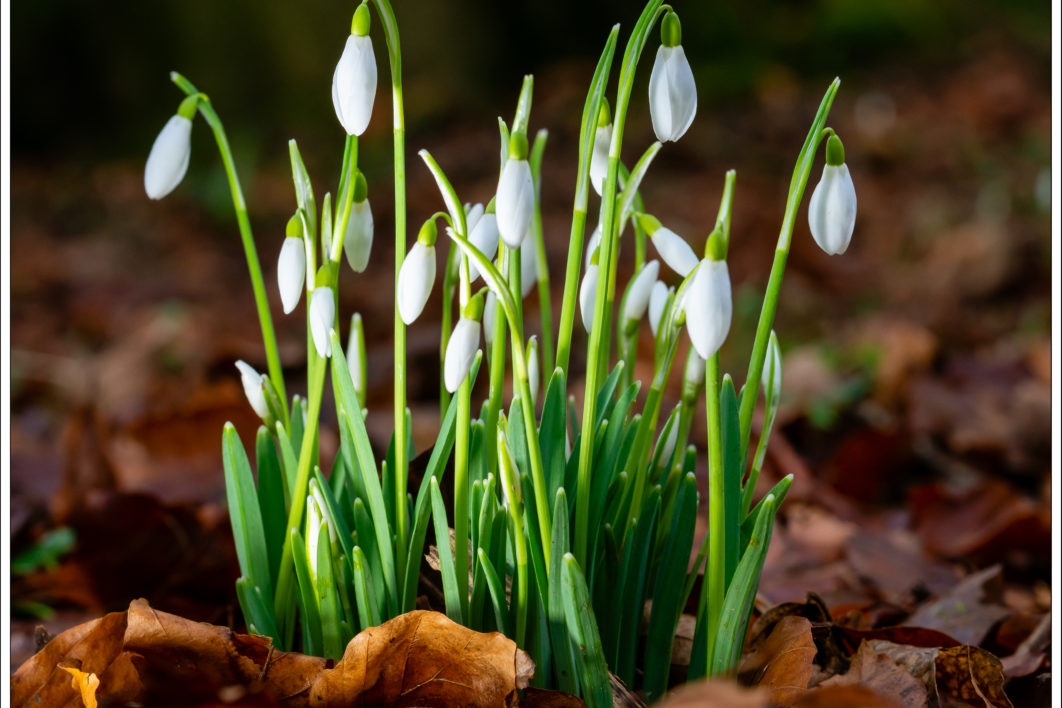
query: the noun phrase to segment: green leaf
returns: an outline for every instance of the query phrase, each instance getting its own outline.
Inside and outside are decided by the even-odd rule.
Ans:
[[[278,422],[275,427],[277,435],[277,444],[280,453],[279,459],[284,478],[286,506],[290,509],[290,499],[294,491],[298,465],[297,458],[292,443],[286,430],[282,424]]]
[[[634,684],[634,669],[635,655],[641,628],[647,580],[651,559],[650,554],[660,507],[660,493],[658,487],[650,491],[641,516],[637,521],[627,543],[630,553],[630,563],[625,565],[621,571],[625,578],[620,616],[620,639],[617,652],[616,673],[630,685]]]
[[[303,652],[312,655],[319,655],[323,648],[321,629],[321,620],[317,594],[314,587],[306,552],[306,543],[298,529],[292,528],[291,533],[291,547],[298,586],[297,598],[303,623]]]
[[[278,578],[279,568],[287,524],[287,507],[285,501],[285,488],[279,461],[273,440],[265,426],[260,426],[256,438],[256,464],[258,472],[257,496],[261,514],[268,554],[271,581],[275,587]]]
[[[723,499],[725,520],[724,553],[725,561],[724,588],[728,586],[736,568],[740,552],[741,496],[741,485],[744,457],[741,450],[738,401],[732,378],[728,375],[724,375],[720,392],[720,410],[724,481]]]
[[[436,545],[440,564],[447,616],[455,622],[463,623],[461,598],[459,594],[455,568],[445,507],[443,502],[437,479],[433,478],[429,481],[432,506],[432,513],[436,538]]]
[[[505,602],[505,590],[496,570],[489,558],[482,548],[477,548],[477,556],[479,567],[483,568],[496,621],[499,631],[508,636],[512,636],[512,630],[508,620],[508,614]]]
[[[274,621],[271,602],[267,602],[258,587],[252,585],[249,579],[241,576],[236,582],[237,597],[249,629],[252,633],[277,639],[279,635]]]
[[[253,476],[248,458],[234,426],[227,422],[223,431],[223,462],[225,473],[226,495],[238,558],[242,574],[248,578],[252,585],[260,587],[267,598],[273,598],[272,583],[266,537]]]
[[[352,565],[354,574],[354,584],[357,607],[362,629],[378,626],[383,622],[373,594],[369,590],[367,577],[368,569],[368,564],[361,548],[356,546],[353,553]]]
[[[320,540],[317,550],[317,569],[316,588],[321,621],[322,645],[324,657],[338,659],[342,656],[344,646],[341,639],[341,626],[340,603],[335,586],[328,526],[327,522],[323,521],[319,530]]]
[[[380,570],[382,566],[375,531],[371,517],[362,499],[358,499],[354,501],[353,509],[357,534],[357,541],[356,545],[360,547],[363,556],[367,561],[364,572],[375,608],[381,608],[386,606],[386,590]]]
[[[304,210],[311,230],[305,236],[312,241],[316,234],[316,209],[312,185],[295,140],[291,139],[289,143],[289,150],[293,180],[298,207]]]
[[[566,457],[565,453],[566,437],[565,423],[566,405],[565,375],[561,368],[557,367],[550,379],[543,402],[541,422],[539,428],[539,435],[547,484],[547,492],[553,496],[564,483]]]
[[[564,488],[559,488],[555,495],[551,547],[548,596],[548,617],[549,633],[555,659],[554,666],[556,688],[569,693],[578,694],[578,682],[575,663],[565,618],[563,595],[563,556],[569,552],[568,508]]]
[[[583,574],[574,556],[570,552],[563,557],[564,569],[563,599],[566,619],[572,641],[575,648],[584,700],[589,708],[609,708],[613,705],[609,676],[596,621]]]

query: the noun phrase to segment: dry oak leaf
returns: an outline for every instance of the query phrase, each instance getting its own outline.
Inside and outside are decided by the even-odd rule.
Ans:
[[[886,655],[878,653],[864,640],[852,660],[849,669],[845,674],[832,677],[822,683],[822,687],[860,685],[871,689],[880,694],[896,698],[901,704],[910,708],[924,708],[928,703],[928,691],[923,683],[899,666]]]
[[[1004,678],[1001,661],[985,649],[966,645],[942,650],[937,653],[935,661],[936,685],[944,705],[964,705],[988,708],[1014,708],[1003,690]]]
[[[791,615],[780,618],[764,642],[754,651],[743,657],[737,671],[743,682],[768,688],[771,693],[771,704],[790,707],[807,689],[808,683],[814,671],[813,662],[817,649],[812,636],[811,623],[807,618]]]
[[[686,684],[669,693],[661,702],[654,704],[654,708],[767,708],[770,704],[770,692],[762,687],[746,688],[724,679],[709,679]]]
[[[96,692],[99,686],[100,682],[99,678],[93,673],[86,673],[76,668],[64,666],[58,666],[72,676],[71,686],[79,691],[81,699],[84,704],[85,708],[97,708]]]

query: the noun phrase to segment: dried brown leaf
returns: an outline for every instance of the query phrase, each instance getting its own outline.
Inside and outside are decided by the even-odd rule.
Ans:
[[[770,692],[762,687],[745,688],[723,679],[711,679],[686,684],[670,693],[660,702],[655,704],[654,708],[767,708],[770,704]]]
[[[943,704],[953,703],[988,708],[1014,708],[1003,690],[1004,676],[1000,660],[986,650],[971,646],[962,646],[953,648],[940,650],[937,654],[935,664],[937,689]]]
[[[812,635],[810,621],[803,617],[790,615],[781,618],[775,625],[770,634],[759,648],[743,657],[738,670],[739,675],[744,683],[770,688],[772,704],[786,706],[790,705],[805,692],[813,672],[813,661],[817,651]]]
[[[908,624],[942,631],[964,644],[980,645],[994,625],[1010,614],[1010,610],[995,601],[1002,595],[1002,566],[994,565],[967,577],[939,599],[921,606],[907,621]]]
[[[851,662],[848,672],[828,679],[821,684],[823,687],[860,685],[871,689],[880,694],[897,698],[902,705],[912,708],[922,708],[928,704],[928,693],[924,684],[902,668],[886,655],[877,653],[867,642],[863,642]]]
[[[791,708],[906,708],[903,704],[892,697],[879,693],[868,687],[859,685],[845,685],[841,686],[825,686],[806,692]]]

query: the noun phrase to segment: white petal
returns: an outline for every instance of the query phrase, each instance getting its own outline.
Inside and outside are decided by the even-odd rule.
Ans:
[[[533,240],[528,240],[528,247],[521,249],[521,282],[522,298],[526,298],[537,285],[538,271],[538,260],[537,247]]]
[[[508,160],[503,170],[499,181],[495,200],[497,221],[500,236],[509,248],[515,249],[521,246],[529,231],[533,212],[534,198],[533,183],[529,163],[525,160]]]
[[[447,390],[451,393],[455,392],[468,374],[478,348],[480,329],[480,322],[462,317],[456,326],[447,346],[444,363],[444,380]]]
[[[537,405],[537,401],[540,383],[540,370],[537,340],[537,336],[532,336],[529,341],[526,352],[528,381],[531,401],[533,409]]]
[[[658,280],[654,283],[650,294],[648,306],[650,328],[654,336],[656,336],[663,314],[669,292],[668,288],[663,282]]]
[[[667,47],[661,45],[658,50],[650,79],[649,90],[650,111],[655,134],[661,142],[678,140],[687,130],[695,116],[697,105],[696,89],[691,68],[681,46]]]
[[[706,360],[700,356],[698,352],[694,349],[687,358],[684,374],[684,383],[689,386],[698,387],[704,382],[706,371]]]
[[[644,265],[629,285],[624,308],[624,320],[640,320],[644,314],[648,305],[651,292],[658,276],[659,263],[656,259]]]
[[[470,235],[474,230],[476,225],[482,217],[485,211],[482,203],[477,203],[468,208],[466,204],[466,222],[467,234]]]
[[[269,413],[263,389],[263,382],[264,376],[244,361],[240,360],[235,363],[241,375],[241,381],[245,395],[252,408],[259,417],[265,419]]]
[[[377,69],[370,36],[348,35],[344,50],[333,74],[333,102],[337,117],[349,135],[362,135],[370,121],[377,85]]]
[[[317,575],[317,562],[320,532],[320,527],[322,522],[321,513],[316,500],[312,494],[308,494],[306,502],[306,553],[311,575],[316,582]]]
[[[152,199],[161,199],[176,188],[186,173],[190,158],[190,137],[192,124],[190,120],[179,115],[173,115],[160,132],[153,144],[146,163],[144,175],[144,185],[147,195]]]
[[[295,309],[301,297],[306,275],[306,262],[305,245],[302,238],[296,237],[285,237],[278,260],[277,273],[278,287],[282,302],[284,313],[289,314]]]
[[[664,443],[664,447],[662,451],[662,460],[670,460],[675,450],[677,443],[679,427],[680,427],[676,419],[669,430],[668,436]]]
[[[761,383],[765,391],[769,389],[780,393],[782,380],[782,365],[778,341],[776,336],[772,336],[768,341],[768,345],[765,357],[765,363],[761,375]]]
[[[406,325],[412,324],[421,314],[430,294],[436,275],[436,267],[435,248],[426,246],[417,241],[406,256],[399,274],[397,289],[398,307],[401,318]]]
[[[602,232],[600,222],[594,229],[586,246],[585,255],[585,260],[584,269],[589,267],[594,251],[599,247],[602,236]]]
[[[604,183],[607,176],[608,164],[613,129],[611,124],[603,127],[596,127],[589,171],[590,182],[597,194],[601,196]]]
[[[335,304],[332,288],[325,286],[315,288],[312,294],[309,313],[312,338],[319,356],[326,357],[331,355],[330,333],[334,326],[335,312]]]
[[[814,239],[823,251],[831,255],[843,254],[850,244],[854,228],[857,210],[857,201],[854,186],[846,164],[835,166],[825,165],[822,177],[815,189],[809,203],[809,225]]]
[[[579,300],[580,312],[584,326],[588,334],[592,328],[599,267],[598,265],[590,265],[586,270],[579,291]]]
[[[694,277],[688,288],[688,294],[685,301],[687,329],[692,343],[697,352],[702,358],[707,359],[716,353],[725,340],[730,328],[732,316],[732,298],[729,274],[726,262],[704,259],[700,264]]]
[[[494,331],[495,319],[496,296],[492,290],[488,290],[485,300],[483,315],[484,331],[484,338],[488,346],[492,345]]]
[[[365,363],[362,359],[362,344],[359,339],[360,315],[356,314],[352,317],[346,353],[347,364],[355,392],[360,396],[364,396],[366,389]]]
[[[368,199],[361,202],[352,202],[343,247],[346,254],[347,262],[354,271],[359,273],[364,272],[370,256],[374,232],[374,225],[372,213]]]
[[[493,261],[497,252],[499,236],[497,217],[493,212],[482,215],[476,222],[474,227],[470,227],[470,233],[469,240],[476,248],[482,252],[487,259]],[[470,259],[469,266],[470,282],[474,282],[480,275],[478,267]]]
[[[664,263],[681,276],[685,277],[697,266],[698,260],[693,250],[683,238],[666,227],[660,227],[650,236],[653,244]]]

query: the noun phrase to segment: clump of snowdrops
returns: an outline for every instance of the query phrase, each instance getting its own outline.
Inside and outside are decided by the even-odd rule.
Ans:
[[[285,317],[306,302],[308,391],[288,399],[257,250],[226,134],[209,98],[176,72],[171,79],[187,96],[154,143],[145,170],[145,191],[157,200],[175,189],[187,169],[192,121],[199,114],[213,130],[229,180],[264,340],[267,374],[237,361],[248,400],[262,421],[254,445],[254,470],[233,425],[225,425],[222,446],[228,502],[242,575],[235,588],[250,630],[272,637],[277,647],[337,658],[353,634],[415,608],[419,569],[430,529],[435,537],[447,615],[473,629],[502,631],[531,653],[536,663],[535,683],[579,694],[591,706],[611,705],[608,671],[655,699],[667,689],[675,627],[702,572],[689,679],[732,672],[740,654],[776,512],[792,480],[787,476],[759,500],[754,494],[781,391],[781,357],[772,326],[798,209],[819,147],[825,141],[825,168],[808,207],[811,235],[828,254],[844,253],[853,231],[857,202],[840,140],[825,123],[840,81],[830,84],[796,162],[744,385],[721,373],[718,353],[731,327],[732,305],[728,266],[735,171],[725,173],[718,215],[689,240],[670,230],[644,203],[638,190],[662,144],[679,140],[697,115],[696,83],[682,48],[679,16],[659,0],[649,1],[626,41],[611,102],[604,96],[617,58],[618,24],[607,36],[582,112],[576,185],[558,324],[555,328],[538,188],[547,133],[528,134],[534,80],[525,76],[511,125],[498,118],[501,147],[497,192],[485,204],[466,204],[428,151],[418,154],[436,181],[444,208],[428,217],[407,244],[404,116],[399,33],[389,0],[368,0],[357,6],[331,85],[336,116],[346,135],[336,195],[317,198],[294,139],[289,143],[296,207],[283,237],[270,240],[279,252],[276,283]],[[352,314],[344,348],[336,300],[344,258],[356,275],[371,266],[374,231],[367,176],[358,167],[358,139],[372,119],[378,76],[373,50],[373,10],[388,53],[392,89],[395,186],[394,433],[383,460],[375,457],[365,426],[366,360],[362,318]],[[406,384],[406,334],[432,296],[441,298],[441,424],[415,498],[408,487],[412,450]],[[620,158],[638,61],[658,26],[660,39],[648,87],[648,105],[656,138],[629,170]],[[699,550],[692,547],[698,502],[696,450],[687,442],[700,405],[707,417],[708,534]],[[334,461],[320,459],[318,437],[325,380],[331,380],[341,443]],[[632,375],[640,328],[649,325],[653,335],[653,375],[644,392]],[[573,338],[587,336],[583,401],[568,395]],[[766,411],[762,433],[753,449],[749,429],[762,387]],[[622,247],[633,255],[633,278],[623,287],[617,279]],[[681,376],[681,398],[672,410],[662,410],[667,383]],[[541,321],[524,318],[523,301],[537,291]],[[481,375],[488,379],[486,400],[473,399],[473,385]],[[591,202],[596,202],[597,226],[586,233]],[[451,509],[443,501],[442,485],[453,485]],[[675,362],[686,336],[691,344],[685,361]]]

